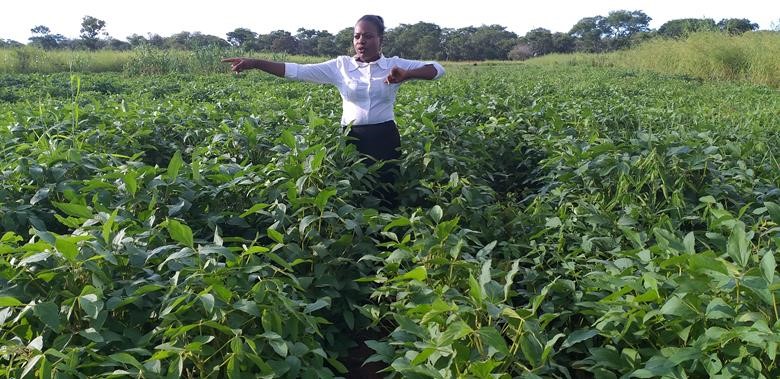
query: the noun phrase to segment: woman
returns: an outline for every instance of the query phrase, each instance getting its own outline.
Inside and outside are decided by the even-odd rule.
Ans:
[[[232,63],[231,69],[237,73],[250,69],[258,69],[278,76],[297,80],[336,85],[343,100],[341,124],[345,126],[352,125],[348,135],[356,146],[359,152],[367,155],[375,160],[399,159],[400,137],[395,121],[393,108],[400,83],[412,79],[436,80],[444,74],[444,68],[438,63],[403,59],[398,57],[386,58],[381,52],[385,28],[381,16],[367,15],[360,18],[354,28],[353,46],[356,53],[353,57],[343,56],[318,64],[306,64],[284,63],[248,58],[227,58],[222,61]],[[384,183],[390,183],[395,179],[391,169],[384,167],[380,174],[380,180]],[[384,199],[392,203],[385,192]]]

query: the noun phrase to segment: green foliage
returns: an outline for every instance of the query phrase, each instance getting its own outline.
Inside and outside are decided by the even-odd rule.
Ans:
[[[390,30],[385,36],[383,43],[383,50],[389,56],[413,57],[417,59],[441,59],[444,57],[442,43],[442,30],[438,25],[430,23],[419,22],[411,25],[403,24]]]
[[[452,65],[441,82],[409,82],[399,94],[396,114],[403,138],[397,184],[399,207],[384,208],[374,196],[379,166],[367,166],[338,124],[339,97],[332,88],[288,81],[253,73],[243,76],[182,74],[127,76],[116,74],[1,75],[0,128],[0,326],[0,373],[10,377],[253,377],[324,378],[342,376],[363,364],[352,360],[357,345],[371,349],[365,361],[383,364],[388,377],[484,378],[543,377],[778,377],[777,253],[780,248],[780,177],[778,173],[777,92],[761,86],[703,82],[613,68]]]
[[[82,18],[80,33],[81,39],[89,50],[95,50],[98,46],[98,35],[105,34],[104,30],[106,25],[106,21],[87,15]]]
[[[780,64],[775,58],[780,52],[780,34],[773,32],[754,32],[737,35],[729,35],[719,32],[701,32],[690,34],[687,38],[674,40],[666,39],[651,39],[630,50],[603,54],[551,55],[532,60],[536,64],[546,64],[550,63],[570,65],[603,66],[647,70],[662,74],[696,78],[702,80],[734,80],[766,85],[776,88],[780,85]]]
[[[664,37],[673,38],[687,37],[689,34],[699,32],[714,31],[718,29],[717,25],[713,19],[706,18],[704,19],[694,19],[691,18],[687,19],[677,19],[668,21],[659,27],[658,32],[659,35]]]

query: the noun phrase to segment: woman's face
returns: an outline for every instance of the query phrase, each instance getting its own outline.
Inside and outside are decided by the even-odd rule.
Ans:
[[[354,30],[353,45],[358,59],[365,62],[371,62],[379,59],[381,47],[381,38],[378,34],[377,28],[372,23],[364,21],[356,23]]]

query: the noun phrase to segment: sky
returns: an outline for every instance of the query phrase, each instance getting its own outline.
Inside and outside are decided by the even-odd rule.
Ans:
[[[723,18],[747,18],[759,25],[761,29],[768,29],[780,22],[780,0],[722,0],[700,1],[672,0],[585,0],[572,1],[550,0],[533,1],[483,0],[438,1],[428,0],[358,1],[315,0],[240,1],[200,0],[134,0],[118,2],[107,0],[25,0],[5,2],[0,17],[0,38],[26,43],[31,35],[30,29],[37,25],[45,25],[55,34],[61,34],[68,38],[78,38],[82,17],[89,15],[105,21],[107,34],[124,41],[128,35],[155,33],[165,37],[182,31],[199,32],[225,38],[225,34],[239,27],[248,28],[255,32],[265,34],[275,30],[286,30],[294,34],[298,28],[325,30],[335,34],[346,27],[352,27],[357,19],[365,14],[377,14],[383,17],[387,28],[424,21],[448,28],[498,24],[519,35],[523,35],[529,30],[540,27],[556,32],[568,32],[575,23],[584,17],[603,16],[614,10],[641,10],[651,17],[650,28],[658,28],[666,21],[683,18],[713,18],[716,22]]]

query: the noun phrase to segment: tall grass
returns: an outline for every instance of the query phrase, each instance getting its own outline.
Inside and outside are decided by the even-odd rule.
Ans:
[[[75,72],[103,72],[120,71],[133,53],[126,51],[110,51],[104,50],[92,52],[88,51],[66,50],[55,50],[49,51],[26,46],[19,48],[0,49],[0,73],[34,73]]]
[[[298,56],[285,54],[263,53],[249,53],[234,49],[226,49],[210,46],[187,51],[177,50],[165,50],[149,47],[140,47],[130,51],[121,51],[103,50],[95,51],[53,50],[49,51],[26,46],[19,48],[0,49],[0,73],[44,73],[67,72],[125,72],[132,75],[145,74],[194,73],[212,73],[228,71],[229,65],[222,63],[221,58],[232,56],[248,56],[265,59],[303,63],[320,62],[329,58]]]
[[[718,32],[701,32],[692,34],[684,39],[652,39],[632,49],[605,54],[578,54],[564,55],[556,54],[530,60],[530,64],[558,64],[608,66],[648,70],[665,74],[680,75],[687,75],[704,79],[745,81],[780,88],[780,32],[760,31],[746,33],[736,36]]]

